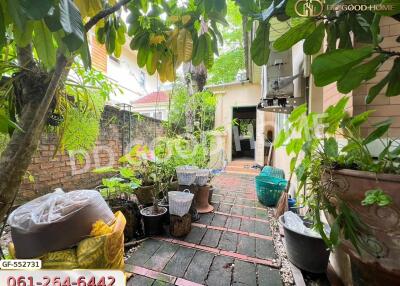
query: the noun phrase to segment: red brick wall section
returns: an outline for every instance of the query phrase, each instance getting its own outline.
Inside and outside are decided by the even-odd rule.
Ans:
[[[26,178],[21,186],[18,198],[18,203],[26,201],[52,191],[56,188],[60,187],[66,191],[80,189],[93,188],[97,186],[101,183],[101,179],[105,175],[97,175],[90,171],[96,168],[109,165],[114,161],[114,166],[118,164],[117,162],[122,153],[122,138],[124,137],[124,145],[127,146],[138,143],[150,145],[155,135],[154,127],[158,136],[163,136],[164,132],[160,121],[151,118],[143,117],[139,120],[137,114],[126,112],[110,106],[106,106],[101,123],[101,133],[97,141],[96,146],[90,153],[88,153],[81,164],[78,159],[72,160],[67,152],[58,152],[54,155],[58,140],[54,134],[43,134],[40,145],[33,158],[28,171],[34,178],[33,184]],[[129,124],[129,115],[131,115],[131,136],[130,141],[128,136]],[[125,114],[125,125],[123,120],[124,112]],[[86,165],[86,160],[91,163]]]
[[[97,42],[95,36],[92,36],[91,41],[91,50],[92,66],[98,70],[103,72],[107,72],[107,66],[108,56],[106,51],[105,46]]]
[[[379,94],[371,104],[367,105],[365,103],[365,97],[367,96],[369,89],[381,80],[386,75],[393,65],[393,59],[387,61],[382,65],[374,79],[364,83],[358,88],[348,95],[350,99],[348,110],[350,114],[355,115],[359,114],[367,110],[375,110],[374,114],[370,117],[369,126],[372,127],[371,124],[377,123],[390,117],[393,119],[393,125],[389,132],[389,137],[396,138],[400,136],[400,96],[390,98],[385,96],[385,89]],[[400,23],[392,18],[388,17],[383,17],[380,26],[382,35],[384,39],[380,46],[385,49],[396,51],[400,51],[400,44],[395,40],[400,34]],[[331,105],[336,103],[344,95],[338,92],[336,88],[336,84],[332,84],[323,88],[324,105],[324,109]],[[364,130],[365,134],[369,133],[372,129],[367,126]]]
[[[389,117],[393,119],[393,125],[389,132],[389,137],[396,138],[400,136],[400,96],[390,98],[385,96],[386,88],[377,96],[371,104],[367,105],[365,103],[365,98],[370,88],[382,80],[387,74],[392,67],[393,63],[393,59],[392,59],[385,62],[385,64],[381,66],[375,78],[365,83],[353,92],[354,96],[353,98],[354,102],[354,113],[358,114],[367,110],[375,110],[375,111],[370,118],[369,125],[385,120]],[[388,17],[383,17],[380,24],[381,33],[384,38],[383,42],[379,45],[384,49],[400,52],[400,43],[396,42],[396,38],[400,35],[400,23],[392,18]],[[365,132],[369,132],[373,129],[367,127]]]

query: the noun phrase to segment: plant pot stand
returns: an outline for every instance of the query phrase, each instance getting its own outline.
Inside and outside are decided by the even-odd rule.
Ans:
[[[182,237],[188,235],[191,230],[191,214],[187,214],[182,217],[174,215],[170,215],[170,234],[175,237]]]
[[[192,221],[194,222],[199,220],[200,218],[200,217],[195,206],[196,206],[196,199],[198,191],[198,187],[195,185],[188,186],[186,185],[179,185],[178,191],[183,191],[187,189],[189,189],[189,190],[194,196],[189,212],[191,215]]]
[[[196,206],[197,212],[201,214],[205,213],[209,213],[213,211],[214,209],[214,207],[213,206],[209,204],[209,192],[211,187],[210,185],[206,185],[204,186],[199,186],[198,189],[196,200]]]
[[[164,207],[159,207],[159,212],[156,214],[153,213],[153,206],[152,206],[145,208],[140,211],[143,217],[144,228],[146,236],[158,235],[162,233],[163,231],[163,218],[167,211],[168,210]]]

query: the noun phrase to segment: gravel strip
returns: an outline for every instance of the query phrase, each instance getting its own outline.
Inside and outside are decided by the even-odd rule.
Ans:
[[[282,238],[279,231],[279,225],[278,221],[275,217],[274,212],[275,214],[275,209],[269,208],[267,210],[268,215],[268,219],[270,223],[273,240],[274,241],[275,253],[278,258],[278,261],[281,265],[280,271],[282,279],[283,284],[286,286],[291,285],[295,285],[294,280],[288,258],[287,256],[285,247],[283,243]]]

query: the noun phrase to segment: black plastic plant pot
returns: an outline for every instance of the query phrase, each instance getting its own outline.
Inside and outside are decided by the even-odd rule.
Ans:
[[[294,231],[286,227],[284,221],[284,217],[283,215],[278,218],[280,223],[284,229],[285,240],[288,258],[294,265],[303,270],[313,273],[322,273],[326,272],[329,259],[330,252],[327,248],[322,238],[313,237],[299,232]]]
[[[155,207],[151,206],[141,210],[140,212],[143,217],[144,228],[146,236],[158,235],[162,233],[163,231],[163,221],[164,217],[167,212],[167,208],[163,207],[158,207],[158,212],[156,213],[154,212],[154,208]]]
[[[169,203],[164,201],[165,200],[161,200],[158,204],[159,207],[163,207],[167,208],[167,212],[164,214],[163,219],[163,223],[165,224],[169,224],[170,222],[169,207]]]

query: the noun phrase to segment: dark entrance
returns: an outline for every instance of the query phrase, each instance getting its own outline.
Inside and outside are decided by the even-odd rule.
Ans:
[[[252,107],[239,107],[233,108],[233,116],[232,139],[232,159],[250,159],[254,160],[255,156],[255,148],[256,144],[255,140],[256,136],[256,106]]]

